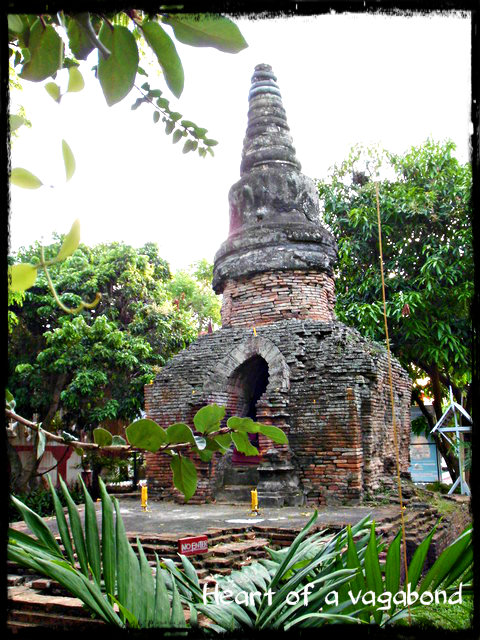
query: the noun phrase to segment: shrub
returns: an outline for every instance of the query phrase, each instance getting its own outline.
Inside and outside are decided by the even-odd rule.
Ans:
[[[17,494],[16,497],[27,506],[34,511],[41,517],[47,517],[55,515],[55,509],[52,495],[50,491],[42,487],[39,487],[27,493]],[[75,504],[82,504],[84,500],[83,492],[79,484],[74,484],[69,487],[69,492]],[[19,514],[17,509],[11,504],[9,504],[9,522],[14,522],[19,520]],[[60,501],[63,507],[67,506],[65,498],[59,491]]]

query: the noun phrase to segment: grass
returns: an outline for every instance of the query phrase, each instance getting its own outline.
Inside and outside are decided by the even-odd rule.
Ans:
[[[462,604],[434,604],[427,606],[421,606],[412,611],[413,624],[423,627],[439,628],[451,631],[458,630],[467,630],[472,627],[473,611],[473,596],[466,595],[462,597]]]

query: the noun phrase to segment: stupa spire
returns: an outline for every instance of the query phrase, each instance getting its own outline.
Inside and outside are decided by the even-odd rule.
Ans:
[[[279,87],[271,67],[266,64],[260,64],[255,67],[249,94],[248,124],[243,149],[241,169],[242,176],[254,167],[271,163],[283,163],[301,171],[301,166],[296,157]]]
[[[240,171],[241,179],[231,187],[229,194],[230,216],[230,227],[228,239],[221,246],[214,259],[213,288],[218,293],[223,292],[227,280],[236,280],[259,273],[295,270],[324,272],[332,276],[337,254],[336,243],[332,235],[321,223],[317,189],[312,180],[301,173],[301,165],[297,159],[275,75],[269,65],[262,64],[255,67],[249,94],[248,124],[244,142]]]

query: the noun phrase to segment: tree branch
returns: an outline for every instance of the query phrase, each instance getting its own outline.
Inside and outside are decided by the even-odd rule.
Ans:
[[[43,432],[47,439],[68,446],[90,450],[121,452],[144,452],[144,450],[130,445],[99,445],[95,443],[76,441],[69,441],[62,437],[45,430],[36,423],[32,422],[10,410],[6,408],[5,412],[7,417],[24,425],[35,432]],[[175,450],[188,448],[192,447],[192,443],[186,442],[175,444],[166,444],[160,447],[156,453],[168,450]],[[233,432],[233,430],[228,427],[224,427],[216,431],[208,434],[209,438]]]
[[[417,404],[426,420],[430,430],[435,426],[433,418],[431,414],[427,409],[422,399],[421,398],[420,393],[418,389],[412,388],[412,394]]]

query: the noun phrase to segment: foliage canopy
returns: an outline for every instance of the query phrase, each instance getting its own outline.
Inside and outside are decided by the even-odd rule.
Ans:
[[[414,397],[423,409],[421,390],[415,380],[429,376],[427,393],[433,396],[437,420],[442,414],[442,403],[451,385],[458,402],[462,393],[467,394],[467,408],[471,401],[471,350],[472,332],[470,309],[473,293],[473,254],[471,216],[471,166],[461,165],[454,155],[455,146],[452,142],[436,143],[429,140],[421,146],[412,148],[402,155],[356,146],[343,163],[334,167],[329,178],[318,183],[319,195],[324,204],[324,217],[338,241],[339,259],[336,286],[338,318],[374,340],[384,341],[383,310],[380,276],[375,182],[378,182],[386,288],[386,303],[392,352],[409,372],[414,382]],[[424,411],[432,429],[435,418]]]
[[[190,302],[202,312],[201,321],[206,322],[208,310],[218,311],[214,294],[192,275],[189,280],[190,289],[182,289],[182,282],[172,279],[168,265],[159,255],[157,246],[151,242],[137,250],[121,242],[88,247],[82,244],[69,258],[50,267],[49,273],[57,290],[62,303],[75,307],[81,299],[91,300],[98,291],[102,297],[95,309],[82,311],[74,317],[64,314],[51,295],[45,274],[40,272],[34,286],[26,291],[24,305],[14,307],[17,324],[12,327],[9,348],[9,387],[14,390],[18,409],[26,416],[36,413],[44,417],[44,424],[48,425],[61,408],[64,422],[90,429],[107,420],[134,420],[143,405],[143,385],[152,381],[156,370],[172,355],[188,345],[198,335],[199,315],[189,309]],[[24,262],[35,264],[39,248],[36,244],[19,252],[16,258]],[[46,249],[46,258],[57,255],[61,244],[60,240]],[[183,293],[182,305],[175,304],[176,297]]]

